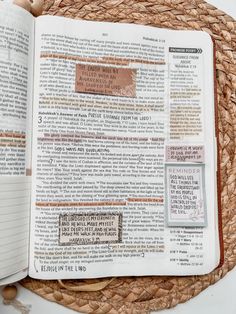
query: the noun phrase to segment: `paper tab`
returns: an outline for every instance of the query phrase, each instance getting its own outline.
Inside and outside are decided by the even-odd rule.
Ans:
[[[166,177],[166,196],[165,203],[167,215],[167,226],[206,226],[207,224],[205,195],[204,172],[205,168],[203,164],[195,165],[184,165],[168,164],[165,171]]]
[[[59,222],[59,241],[60,245],[89,245],[111,243],[117,243],[121,242],[122,230],[122,214],[118,213],[86,213],[84,214],[66,214],[60,215]]]
[[[167,145],[166,148],[166,162],[204,162],[204,146],[202,145]]]
[[[77,64],[76,67],[76,78],[75,91],[77,92],[99,94],[114,96],[136,97],[136,69],[121,68],[115,67],[97,65]]]

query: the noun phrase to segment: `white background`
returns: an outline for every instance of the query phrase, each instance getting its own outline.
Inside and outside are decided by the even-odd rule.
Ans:
[[[226,314],[236,314],[236,296],[235,298],[236,268],[230,272],[222,279],[217,283],[204,291],[198,296],[183,304],[181,304],[174,308],[162,311],[163,314],[204,314],[210,313],[219,314],[225,313]],[[22,303],[31,305],[31,314],[53,313],[60,314],[71,314],[75,312],[54,303],[45,300],[18,285],[18,298]],[[207,1],[222,10],[236,19],[236,0],[209,0]],[[11,306],[4,306],[2,303],[2,299],[0,296],[0,314],[15,314],[19,313]],[[9,2],[12,0],[5,0]]]

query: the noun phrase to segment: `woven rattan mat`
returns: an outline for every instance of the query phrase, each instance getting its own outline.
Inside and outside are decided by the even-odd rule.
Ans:
[[[222,267],[207,275],[186,277],[139,277],[117,278],[106,288],[97,292],[72,292],[60,287],[57,281],[43,281],[26,278],[21,284],[44,298],[61,304],[69,308],[86,313],[136,313],[140,314],[155,310],[169,308],[186,301],[195,296],[210,285],[215,283],[236,265],[236,160],[235,156],[236,140],[236,50],[236,22],[223,12],[201,0],[184,1],[180,0],[112,0],[105,1],[73,0],[45,0],[44,14],[62,15],[68,17],[92,20],[135,23],[147,24],[165,28],[205,30],[215,38],[216,48],[218,105],[219,113],[220,153],[223,220],[223,228],[225,251],[225,260]],[[66,283],[80,284],[80,281],[73,280]],[[96,282],[96,280],[88,280],[85,282]]]

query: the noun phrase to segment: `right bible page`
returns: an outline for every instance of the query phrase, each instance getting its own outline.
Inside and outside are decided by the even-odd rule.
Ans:
[[[205,32],[172,31],[137,25],[76,21],[64,18],[42,16],[36,20],[35,78],[32,172],[33,181],[31,222],[30,273],[32,277],[44,279],[88,278],[109,276],[154,275],[186,275],[207,273],[217,266],[219,259],[216,177],[216,155],[213,70],[213,47],[211,39]]]

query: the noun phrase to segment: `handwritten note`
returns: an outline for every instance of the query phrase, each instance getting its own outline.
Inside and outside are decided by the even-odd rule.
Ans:
[[[204,188],[204,165],[166,165],[166,200],[165,202],[167,214],[167,226],[206,226],[207,223],[206,218],[206,206]]]
[[[166,148],[166,162],[204,162],[204,146],[202,145],[167,145]]]
[[[86,245],[106,243],[117,243],[121,242],[122,220],[122,214],[116,213],[86,213],[84,214],[68,214],[60,215],[59,224],[59,241],[60,245]]]
[[[136,69],[114,67],[97,65],[77,64],[76,67],[76,78],[75,91],[77,92],[99,94],[114,96],[132,97],[136,97]]]

